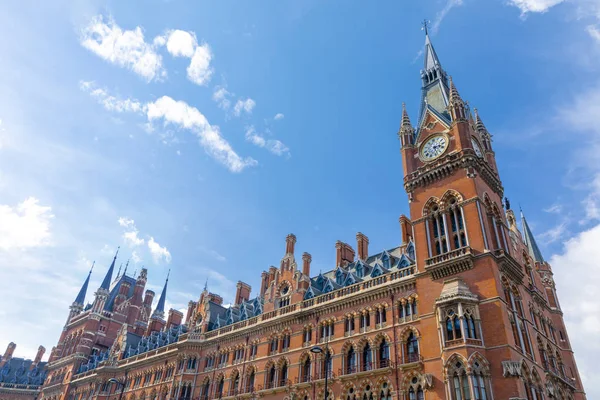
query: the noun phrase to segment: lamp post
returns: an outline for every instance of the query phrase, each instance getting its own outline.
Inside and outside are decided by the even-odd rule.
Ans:
[[[326,336],[327,339],[325,343],[325,350],[320,346],[316,345],[311,348],[310,351],[315,354],[322,354],[324,351],[325,367],[325,385],[324,389],[325,391],[324,400],[328,400],[328,379],[329,371],[330,353],[328,350],[328,340],[329,336]]]
[[[121,400],[125,389],[127,378],[127,371],[125,371],[124,381],[122,382],[114,378],[110,378],[108,381],[108,382],[118,384],[116,385],[120,385],[121,389],[118,400]]]

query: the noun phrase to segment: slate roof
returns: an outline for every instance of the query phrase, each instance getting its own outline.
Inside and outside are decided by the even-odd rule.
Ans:
[[[10,384],[38,386],[42,385],[46,377],[47,371],[45,367],[47,363],[45,362],[40,362],[37,366],[30,370],[33,361],[29,359],[19,358],[11,358],[0,370],[0,383]]]
[[[105,303],[104,310],[109,311],[113,311],[114,303],[115,299],[119,293],[120,286],[124,281],[130,284],[129,290],[127,294],[127,298],[133,297],[134,290],[136,283],[136,279],[132,277],[126,275],[122,275],[119,279],[114,285],[110,291],[109,295]]]
[[[213,302],[208,302],[209,313],[208,330],[214,330],[241,321],[254,317],[258,315],[262,314],[263,304],[263,299],[258,296],[254,298],[237,305],[226,307]]]

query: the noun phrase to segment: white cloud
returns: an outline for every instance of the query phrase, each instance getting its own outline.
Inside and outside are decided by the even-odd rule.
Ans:
[[[234,107],[234,115],[236,116],[240,116],[243,111],[247,113],[247,114],[251,114],[253,109],[254,108],[256,104],[254,100],[250,98],[244,99],[246,100],[239,99],[236,103]]]
[[[168,52],[172,55],[176,57],[186,57],[190,58],[194,55],[194,51],[197,45],[197,40],[195,34],[192,32],[188,32],[180,30],[173,30],[166,33],[166,45]]]
[[[171,263],[171,255],[167,248],[160,246],[151,236],[147,243],[148,247],[153,258],[156,264],[163,260],[167,263]]]
[[[437,33],[442,22],[449,12],[455,7],[463,5],[463,0],[448,0],[446,4],[443,9],[436,14],[436,17],[432,25],[431,30],[433,34]]]
[[[256,160],[249,158],[242,158],[233,150],[231,146],[221,135],[218,127],[211,125],[203,114],[197,109],[182,101],[177,101],[167,96],[163,96],[154,102],[147,105],[147,116],[149,121],[154,121],[158,119],[163,119],[166,124],[174,124],[178,126],[193,131],[199,138],[201,144],[212,157],[223,164],[232,172],[240,172],[246,168],[257,164]]]
[[[165,95],[153,102],[142,104],[135,100],[128,99],[124,100],[117,99],[105,90],[96,88],[93,82],[85,82],[79,86],[91,94],[108,110],[120,112],[124,111],[140,113],[144,112],[149,122],[144,127],[149,132],[153,131],[152,123],[159,119],[163,119],[165,125],[172,124],[178,127],[192,131],[199,139],[201,145],[205,148],[206,152],[233,172],[240,172],[246,168],[257,165],[257,161],[251,158],[242,158],[235,152],[227,140],[222,137],[218,126],[213,126],[199,110],[182,101],[177,101]]]
[[[92,18],[89,24],[82,29],[80,40],[81,45],[105,60],[115,65],[127,68],[149,81],[156,79],[166,74],[162,65],[162,57],[155,50],[153,45],[145,42],[144,35],[141,27],[137,27],[133,30],[122,30],[110,16],[105,22],[103,15],[99,15]]]
[[[274,117],[274,120],[280,120],[284,119],[285,115],[281,113],[277,113]]]
[[[51,233],[50,229],[51,221],[54,217],[52,213],[51,207],[39,205],[39,200],[33,197],[30,197],[15,206],[5,205],[0,205],[0,250],[6,250],[32,248],[50,245]]]
[[[519,8],[523,14],[530,12],[542,13],[547,12],[550,8],[563,2],[565,0],[510,0],[508,3]]]
[[[212,58],[212,53],[210,48],[207,44],[203,44],[200,46],[196,47],[190,63],[187,69],[187,77],[193,82],[199,85],[206,85],[209,81],[212,75],[213,71],[210,65]]]
[[[600,394],[594,384],[600,381],[600,371],[597,367],[597,361],[600,357],[600,343],[597,339],[600,335],[600,302],[596,301],[597,284],[600,280],[600,265],[597,261],[600,257],[600,224],[579,234],[565,243],[563,254],[552,256],[549,262],[552,266],[558,293],[570,337],[571,345],[574,350],[584,387],[586,387],[588,398],[597,398]]]
[[[597,26],[591,25],[590,25],[586,27],[586,29],[587,33],[597,42],[600,44],[600,30]]]
[[[283,155],[290,156],[289,148],[282,142],[278,140],[268,139],[256,132],[255,128],[252,126],[248,126],[245,133],[246,140],[259,147],[264,148],[270,151],[270,152],[279,156]]]
[[[542,243],[549,244],[557,241],[565,237],[567,233],[567,221],[564,221],[559,224],[548,230],[539,235],[539,239]]]
[[[105,89],[97,87],[93,81],[80,81],[79,85],[80,89],[88,93],[100,103],[103,107],[109,111],[120,112],[141,112],[144,110],[144,106],[139,101],[130,99],[120,99],[109,94]]]
[[[125,243],[130,247],[137,247],[143,245],[146,241],[138,236],[139,232],[135,224],[134,220],[126,217],[120,217],[118,220],[119,225],[127,229],[123,234],[123,238]]]
[[[544,210],[545,212],[549,213],[560,214],[563,208],[561,204],[556,203],[545,209]]]
[[[231,95],[227,90],[226,88],[220,86],[216,86],[212,96],[212,99],[217,103],[220,108],[224,110],[228,110],[232,102],[228,99]]]
[[[138,253],[136,252],[138,251],[133,251],[131,255],[131,261],[132,261],[136,264],[140,263],[142,260],[142,259]]]

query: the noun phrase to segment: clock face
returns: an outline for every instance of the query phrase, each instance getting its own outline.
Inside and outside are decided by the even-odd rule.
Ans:
[[[472,146],[475,152],[478,157],[483,157],[483,154],[481,148],[475,139],[471,138]]]
[[[440,156],[447,149],[448,145],[448,139],[444,136],[441,135],[430,138],[423,146],[421,150],[421,158],[426,161],[432,160]]]

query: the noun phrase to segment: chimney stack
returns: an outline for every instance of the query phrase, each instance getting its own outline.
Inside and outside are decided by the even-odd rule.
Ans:
[[[294,254],[294,250],[296,241],[296,236],[293,234],[288,234],[286,238],[286,255],[289,254]]]
[[[241,281],[237,281],[235,301],[233,304],[238,305],[245,301],[249,300],[251,291],[251,286]]]
[[[44,347],[40,345],[37,352],[36,356],[33,363],[32,364],[32,368],[36,366],[40,363],[42,358],[45,353],[46,350],[45,347]]]
[[[402,245],[403,244],[408,244],[412,238],[412,222],[403,214],[402,214],[399,219],[401,230]]]
[[[174,309],[170,309],[168,315],[167,323],[166,324],[167,328],[170,328],[174,326],[178,326],[181,325],[183,319],[183,315],[184,314],[179,311]]]
[[[337,240],[336,245],[336,265],[344,267],[348,264],[354,262],[355,253],[351,246],[347,244]]]
[[[151,290],[146,290],[143,303],[147,306],[151,306],[153,300],[155,296],[155,292]]]
[[[3,365],[12,358],[16,345],[14,342],[10,342],[7,347],[5,352],[2,358],[1,363]]]
[[[197,303],[195,302],[190,300],[188,304],[188,308],[185,321],[186,321],[186,325],[190,326],[189,325],[191,321],[192,316],[197,306]]]
[[[303,267],[302,271],[305,276],[310,277],[310,266],[312,259],[311,255],[309,253],[305,252],[304,252],[302,257],[303,263]]]
[[[356,233],[357,246],[358,258],[363,261],[365,261],[368,257],[368,250],[369,240],[367,236],[360,232]]]

